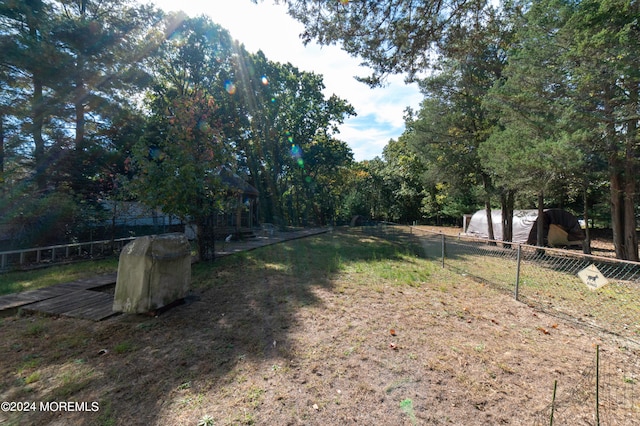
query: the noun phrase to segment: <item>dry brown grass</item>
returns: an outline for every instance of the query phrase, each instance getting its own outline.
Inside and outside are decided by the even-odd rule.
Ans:
[[[209,418],[216,425],[312,425],[375,424],[532,425],[548,414],[554,381],[558,379],[558,395],[569,395],[585,384],[585,375],[593,369],[596,345],[600,345],[608,366],[625,371],[638,366],[638,350],[536,311],[499,292],[414,255],[403,242],[394,243],[371,236],[338,232],[273,246],[194,268],[193,280],[197,300],[155,317],[125,315],[98,323],[63,318],[15,317],[2,319],[0,326],[0,401],[99,401],[99,412],[63,412],[0,413],[0,421],[8,424],[195,425]],[[572,424],[590,424],[593,414],[588,406],[578,409]]]

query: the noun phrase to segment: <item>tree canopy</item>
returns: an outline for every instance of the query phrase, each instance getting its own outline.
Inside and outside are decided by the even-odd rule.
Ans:
[[[640,6],[633,0],[468,1],[331,0],[273,0],[287,5],[290,14],[304,24],[303,41],[339,45],[370,68],[370,75],[358,77],[372,86],[383,84],[389,74],[401,74],[418,84],[425,98],[417,111],[407,110],[405,133],[388,143],[380,157],[355,163],[348,141],[339,140],[338,126],[357,111],[339,94],[326,95],[322,75],[299,70],[294,64],[273,62],[261,51],[250,53],[210,18],[170,14],[127,0],[10,0],[0,3],[0,190],[3,223],[23,233],[16,245],[84,238],[105,218],[103,200],[135,200],[198,224],[201,256],[210,258],[213,218],[222,208],[227,189],[217,176],[221,168],[229,169],[260,191],[259,220],[284,225],[322,224],[348,221],[352,215],[410,223],[414,221],[459,222],[461,214],[501,207],[507,230],[510,210],[555,204],[601,220],[602,226],[612,226],[617,257],[638,261],[637,222],[640,105]]]
[[[323,223],[334,220],[341,193],[343,171],[354,159],[348,144],[336,138],[338,125],[355,110],[337,95],[325,96],[322,75],[300,71],[292,65],[272,62],[261,52],[251,54],[225,30],[205,16],[190,18],[182,14],[168,14],[127,0],[91,1],[35,1],[29,2],[4,2],[0,8],[0,43],[6,48],[0,64],[0,166],[3,206],[12,206],[3,212],[4,223],[12,222],[11,229],[28,229],[43,242],[59,242],[68,238],[84,238],[72,227],[81,223],[91,233],[93,224],[106,220],[103,200],[134,200],[198,225],[201,257],[212,257],[214,216],[224,208],[222,200],[230,190],[219,179],[220,168],[227,168],[258,188],[261,194],[261,220],[282,224]],[[48,208],[66,218],[68,231],[43,234],[43,213]],[[32,244],[36,241],[24,237],[19,244]]]
[[[406,122],[413,146],[429,169],[439,167],[440,180],[454,187],[471,184],[470,175],[483,180],[487,211],[491,208],[490,193],[499,194],[502,206],[511,209],[514,202],[527,204],[527,194],[515,195],[512,190],[525,184],[536,194],[539,208],[543,207],[545,190],[562,190],[556,182],[582,182],[582,192],[586,194],[602,186],[593,168],[606,164],[610,189],[611,223],[618,257],[637,260],[636,223],[639,107],[638,46],[640,35],[638,2],[629,0],[593,0],[574,2],[560,0],[487,2],[480,0],[457,2],[408,1],[400,2],[392,0],[319,2],[310,0],[283,0],[292,16],[304,24],[303,41],[338,45],[373,69],[371,76],[362,79],[373,85],[380,84],[388,73],[404,74],[408,79],[421,81],[425,99],[422,108]],[[577,198],[569,194],[558,196],[550,195],[555,199]],[[589,200],[585,195],[583,212],[587,213]],[[567,185],[564,192],[574,191],[575,186]]]

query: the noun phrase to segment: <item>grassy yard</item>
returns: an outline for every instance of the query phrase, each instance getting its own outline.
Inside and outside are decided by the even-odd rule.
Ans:
[[[117,271],[118,260],[116,256],[113,258],[54,266],[26,271],[13,271],[0,274],[0,295],[38,289],[60,283],[68,282],[94,275],[113,272]]]
[[[193,295],[188,302],[157,317],[124,314],[99,323],[63,318],[20,316],[0,319],[0,401],[47,403],[70,401],[83,410],[0,412],[0,424],[157,425],[319,425],[356,424],[401,425],[426,424],[431,425],[548,424],[554,381],[558,380],[557,404],[564,409],[556,414],[557,424],[587,424],[594,419],[591,381],[596,344],[600,347],[612,381],[633,386],[640,368],[637,350],[539,312],[488,286],[479,283],[416,255],[421,251],[406,240],[390,241],[357,233],[335,232],[263,248],[192,266]],[[633,425],[640,412],[639,399],[623,399],[600,415],[601,420]]]

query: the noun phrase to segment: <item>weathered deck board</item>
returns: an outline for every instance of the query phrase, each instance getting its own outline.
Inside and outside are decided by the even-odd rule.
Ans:
[[[28,312],[34,312],[94,320],[99,321],[115,314],[112,310],[113,302],[113,295],[106,293],[87,290],[79,290],[73,292],[24,306],[23,309]]]
[[[40,289],[18,293],[0,296],[0,312],[8,313],[10,314],[19,308],[26,306],[30,304],[68,294],[69,292],[78,290],[99,288],[114,284],[116,281],[116,272],[109,274],[105,274],[56,285]]]
[[[58,288],[54,287],[45,288],[37,290],[1,296],[0,299],[0,311],[7,311],[16,309],[35,302],[67,294],[70,290],[63,288]]]
[[[88,290],[102,287],[114,284],[116,283],[117,273],[109,273],[81,279],[67,283],[57,285],[60,287],[77,290],[83,289]]]

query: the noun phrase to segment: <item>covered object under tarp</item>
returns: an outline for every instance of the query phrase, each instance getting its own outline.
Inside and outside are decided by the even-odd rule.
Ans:
[[[577,219],[573,214],[561,209],[546,209],[544,213],[544,235],[545,245],[554,246],[582,245],[585,235]],[[537,226],[538,210],[514,210],[513,217],[513,238],[511,242],[535,245],[537,241]],[[479,210],[472,215],[464,235],[480,238],[489,239],[489,231],[486,210]],[[503,240],[502,215],[502,210],[492,210],[491,214],[495,240]]]

